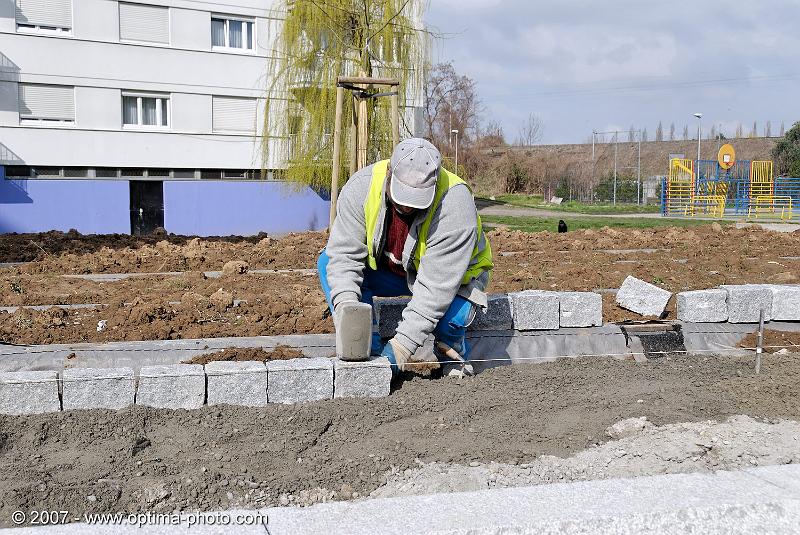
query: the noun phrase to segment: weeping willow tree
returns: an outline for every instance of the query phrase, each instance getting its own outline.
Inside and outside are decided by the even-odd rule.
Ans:
[[[407,96],[419,95],[422,89],[427,34],[420,28],[425,0],[290,0],[268,71],[272,77],[264,113],[264,134],[262,145],[262,160],[265,168],[276,155],[287,163],[286,179],[299,185],[325,189],[330,187],[337,80],[338,76],[362,76],[394,78],[400,80],[401,130],[409,131],[403,108]],[[388,157],[392,147],[390,99],[384,98],[365,98],[361,113],[366,113],[369,158]],[[355,144],[358,101],[347,97],[344,108],[343,146],[342,175],[347,177]],[[288,139],[279,149],[270,139]],[[378,89],[365,87],[361,96],[375,93]]]

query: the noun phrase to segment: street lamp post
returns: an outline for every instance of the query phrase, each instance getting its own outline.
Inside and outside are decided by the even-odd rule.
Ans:
[[[458,138],[459,130],[457,129],[453,129],[452,128],[451,133],[455,135],[455,168],[454,172],[458,175]]]
[[[701,123],[702,113],[696,113],[692,114],[698,119],[698,135],[697,158],[697,163],[698,169],[700,164],[701,140]]]

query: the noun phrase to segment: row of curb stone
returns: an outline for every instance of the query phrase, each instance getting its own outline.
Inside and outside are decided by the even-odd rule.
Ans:
[[[79,409],[122,409],[133,404],[158,408],[179,409],[198,409],[205,404],[212,405],[224,404],[256,407],[274,403],[289,404],[339,398],[373,398],[389,396],[392,370],[386,358],[376,358],[363,362],[354,362],[318,357],[262,362],[211,362],[205,365],[193,364],[179,364],[142,367],[137,377],[132,368],[68,368],[61,371],[24,371],[0,373],[0,414],[14,415],[43,413]]]

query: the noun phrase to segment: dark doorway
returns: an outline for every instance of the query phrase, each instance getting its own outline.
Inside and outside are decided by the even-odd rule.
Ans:
[[[151,234],[158,228],[164,225],[163,181],[130,181],[130,210],[131,234],[137,236]]]

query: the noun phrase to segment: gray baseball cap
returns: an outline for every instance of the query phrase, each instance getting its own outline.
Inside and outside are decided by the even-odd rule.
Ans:
[[[392,201],[399,205],[419,209],[425,209],[432,205],[435,194],[437,181],[441,166],[441,155],[434,145],[428,141],[420,138],[410,138],[400,142],[394,149],[388,166],[391,172],[390,195]]]

